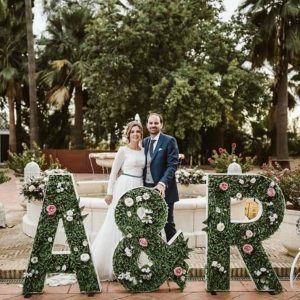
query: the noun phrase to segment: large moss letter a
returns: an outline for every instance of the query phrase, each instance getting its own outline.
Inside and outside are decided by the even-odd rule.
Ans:
[[[23,289],[23,295],[29,295],[35,293],[42,293],[47,273],[76,273],[77,278],[81,292],[92,293],[99,292],[100,289],[92,260],[87,237],[84,229],[83,220],[74,188],[71,174],[65,174],[61,175],[50,175],[43,203],[33,247],[25,277]],[[70,247],[70,254],[52,254],[52,249],[58,225],[60,219],[62,219],[68,243]]]

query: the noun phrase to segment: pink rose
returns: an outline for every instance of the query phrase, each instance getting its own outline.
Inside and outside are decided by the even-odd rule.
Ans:
[[[229,187],[228,183],[224,182],[222,182],[219,184],[219,188],[223,191],[226,191]]]
[[[173,270],[175,276],[179,277],[183,275],[183,269],[182,268],[178,266],[179,267],[174,268],[174,272]]]
[[[223,148],[220,147],[218,150],[220,154],[221,154],[225,152]]]
[[[146,238],[140,238],[139,241],[139,245],[143,247],[147,247],[148,246],[148,242]]]
[[[275,197],[276,193],[275,189],[273,187],[269,187],[267,190],[267,195],[270,197]]]
[[[232,143],[231,147],[233,151],[234,150],[235,150],[237,146],[237,144],[236,143]]]
[[[245,244],[244,246],[243,244],[242,250],[243,248],[243,252],[247,254],[251,254],[253,250],[253,246],[250,244]]]
[[[48,205],[46,209],[49,216],[50,215],[54,215],[57,209],[56,210],[56,206],[51,204],[52,205]]]
[[[212,158],[208,158],[208,162],[210,163],[214,160]]]

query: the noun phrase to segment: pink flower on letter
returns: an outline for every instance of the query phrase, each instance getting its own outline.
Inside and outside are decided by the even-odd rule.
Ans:
[[[245,244],[244,246],[243,244],[242,250],[243,248],[243,252],[247,254],[251,254],[253,250],[253,246],[250,244]]]
[[[56,206],[51,204],[52,205],[48,205],[46,209],[49,216],[50,215],[54,215],[57,209],[56,210]]]
[[[178,268],[177,266],[174,270],[174,275],[178,277],[180,277],[183,273],[183,269],[182,268],[178,266]]]
[[[270,197],[275,197],[276,193],[275,189],[273,187],[269,187],[267,190],[267,195]]]
[[[224,182],[222,182],[219,184],[219,188],[223,191],[226,191],[229,187],[228,183]]]
[[[147,247],[148,246],[148,242],[146,238],[140,238],[139,241],[139,245],[143,247]]]

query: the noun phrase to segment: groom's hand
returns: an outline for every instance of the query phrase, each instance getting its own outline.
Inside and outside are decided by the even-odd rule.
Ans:
[[[154,187],[157,191],[158,190],[159,193],[164,199],[165,195],[165,186],[163,184],[159,183]]]

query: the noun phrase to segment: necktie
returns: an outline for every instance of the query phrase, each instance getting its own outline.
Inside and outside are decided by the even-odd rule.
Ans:
[[[153,150],[154,146],[153,148],[155,140],[156,139],[151,139],[149,149],[151,159],[152,158],[154,153],[154,148]]]

